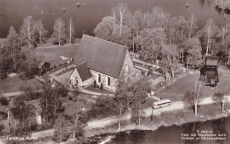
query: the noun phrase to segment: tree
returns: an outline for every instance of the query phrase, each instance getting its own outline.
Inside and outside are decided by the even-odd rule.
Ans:
[[[5,97],[1,97],[0,100],[1,105],[8,106],[9,102]]]
[[[18,34],[13,26],[11,26],[9,32],[9,34],[7,36],[7,42],[11,44],[13,49],[18,43]]]
[[[53,137],[53,138],[56,142],[63,143],[61,142],[65,141],[69,138],[70,134],[68,130],[67,126],[69,126],[69,122],[67,121],[63,115],[59,115],[57,119],[56,118],[54,126],[55,130]]]
[[[35,22],[36,24],[36,26],[39,38],[39,43],[41,43],[45,42],[45,39],[48,32],[49,31],[45,30],[44,26],[41,19],[40,19]]]
[[[75,28],[74,23],[72,19],[72,17],[71,17],[68,24],[67,29],[67,35],[69,35],[69,43],[71,46],[72,42],[73,44],[74,42]]]
[[[20,27],[20,31],[19,38],[20,40],[22,45],[29,45],[27,46],[32,47],[32,43],[33,45],[35,41],[35,33],[37,28],[36,23],[32,16],[30,16],[26,17],[23,21],[23,25]]]
[[[139,52],[142,59],[147,60],[157,60],[158,56],[159,56],[161,48],[164,43],[166,39],[166,36],[163,29],[159,28],[157,29],[145,29],[141,31],[139,37],[138,35],[138,40],[139,44],[141,47],[141,51]]]
[[[206,22],[206,24],[203,29],[198,32],[199,37],[200,35],[201,44],[204,46],[206,46],[206,55],[207,57],[209,50],[210,52],[212,45],[213,47],[217,39],[219,31],[219,29],[213,21],[214,20],[210,19]]]
[[[203,61],[202,58],[202,53],[201,55],[202,49],[202,48],[200,44],[200,42],[198,38],[191,38],[188,42],[188,46],[187,51],[188,55],[187,56],[187,70],[189,65],[193,67],[199,67]]]
[[[197,20],[194,14],[192,14],[189,18],[187,25],[187,26],[189,30],[188,37],[188,39],[189,41],[192,35],[192,33],[193,35],[195,31],[198,27],[196,23],[197,23]]]
[[[112,9],[112,11],[114,15],[114,20],[116,23],[116,18],[119,22],[119,34],[121,37],[122,31],[123,24],[124,24],[127,17],[127,14],[131,12],[129,11],[126,3],[120,3],[118,4],[117,4],[115,8]]]
[[[213,100],[218,102],[221,103],[223,101],[224,93],[218,92],[216,93],[212,96],[212,98]]]
[[[52,125],[55,121],[55,118],[56,120],[58,114],[63,112],[63,108],[61,104],[60,98],[62,97],[66,97],[68,93],[68,91],[63,87],[65,86],[59,85],[55,85],[55,87],[52,87],[52,83],[51,81],[47,81],[44,85],[44,90],[41,98],[40,99],[41,106],[42,110],[42,116],[47,122],[51,122]]]
[[[28,124],[30,123],[29,120],[29,116],[30,116],[34,115],[33,110],[34,110],[34,106],[32,105],[26,105],[24,100],[24,96],[20,96],[16,98],[15,103],[14,102],[15,107],[11,108],[11,111],[15,119],[19,120],[20,124],[19,125],[19,131],[28,131]]]
[[[147,85],[134,84],[130,89],[131,93],[133,94],[133,98],[131,103],[133,104],[131,104],[132,110],[132,116],[131,121],[132,121],[139,125],[140,127],[141,123],[141,118],[144,118],[145,113],[142,111],[142,107],[141,106],[143,101],[145,101],[145,99],[147,96],[147,94],[150,90],[150,85],[147,84]]]
[[[56,39],[55,40],[53,43],[59,42],[58,43],[59,47],[60,45],[65,43],[66,39],[66,35],[65,32],[66,30],[64,20],[63,22],[62,18],[60,18],[56,20],[54,25],[53,27],[54,33],[53,31],[52,37]]]
[[[183,101],[188,105],[194,107],[195,116],[197,116],[198,103],[200,95],[201,95],[200,92],[201,83],[199,83],[198,85],[197,80],[196,78],[195,88],[195,92],[189,91],[186,92],[184,96]],[[198,86],[198,90],[197,88]]]
[[[166,64],[164,68],[165,68],[166,72],[171,72],[172,77],[174,78],[175,73],[176,69],[178,66],[178,55],[179,57],[178,49],[176,45],[163,45],[161,49],[162,59],[161,61],[165,61],[165,65]]]

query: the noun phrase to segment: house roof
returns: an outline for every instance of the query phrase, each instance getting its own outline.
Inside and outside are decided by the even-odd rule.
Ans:
[[[39,70],[40,69],[42,68],[44,64],[49,64],[49,66],[51,65],[47,62],[43,61],[41,61],[38,66]]]
[[[39,63],[38,68],[41,69],[45,62],[43,61]]]
[[[83,62],[83,63],[78,65],[76,68],[82,81],[84,81],[92,77],[92,75],[90,71],[87,67],[87,62]]]
[[[217,66],[218,64],[218,58],[213,56],[208,56],[210,57],[206,57],[206,66]]]
[[[75,58],[75,64],[79,64],[86,61],[88,62],[87,68],[100,72],[113,77],[119,77],[120,73],[127,50],[124,46],[111,42],[94,37],[89,36],[84,34],[81,41],[80,46],[77,52],[77,54]]]

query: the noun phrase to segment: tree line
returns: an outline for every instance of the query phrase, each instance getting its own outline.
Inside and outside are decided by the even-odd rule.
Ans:
[[[0,76],[1,80],[6,78],[8,73],[17,72],[17,73],[24,72],[24,76],[29,79],[33,77],[33,75],[34,75],[38,74],[38,70],[37,67],[39,63],[39,62],[34,56],[34,52],[32,48],[33,48],[37,46],[37,44],[45,43],[47,39],[46,35],[48,31],[46,30],[45,29],[43,23],[41,19],[37,20],[38,21],[34,20],[32,16],[28,16],[23,20],[23,24],[20,28],[20,32],[18,34],[16,31],[14,27],[12,25],[10,28],[9,33],[7,36],[7,41],[3,44],[3,48],[0,49]],[[68,40],[70,44],[74,43],[74,34],[75,32],[74,23],[71,17],[68,24],[68,28],[65,28],[65,24],[63,20],[60,18],[55,21],[55,23],[53,28],[55,32],[51,35],[54,39],[53,44],[63,45]],[[24,47],[29,47],[26,49],[21,50]]]
[[[212,19],[208,20],[203,28],[198,29],[197,20],[193,13],[187,20],[182,16],[171,16],[171,14],[165,11],[160,7],[155,7],[147,12],[143,12],[138,10],[132,13],[129,9],[126,3],[119,3],[113,8],[110,16],[104,17],[94,30],[95,36],[113,42],[124,45],[131,51],[138,53],[141,59],[152,62],[160,61],[161,64],[165,73],[169,73],[173,76],[179,62],[185,64],[188,68],[190,67],[197,68],[201,66],[205,56],[208,55],[218,56],[223,64],[229,65],[229,61],[230,53],[229,49],[230,33],[230,28],[229,24],[220,28],[215,23]]]

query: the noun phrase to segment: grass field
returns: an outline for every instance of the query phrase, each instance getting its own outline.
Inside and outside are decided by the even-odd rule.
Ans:
[[[176,82],[171,85],[168,86],[164,89],[155,95],[164,99],[169,99],[173,101],[177,101],[182,100],[184,95],[188,89],[189,90],[194,91],[195,89],[195,82],[198,77],[199,79],[199,74],[189,74],[176,81]],[[227,70],[223,71],[222,68],[220,68],[218,69],[219,73],[219,82],[216,87],[204,86],[201,87],[200,90],[202,94],[200,97],[201,98],[213,96],[215,92],[224,92],[226,87],[226,94],[230,94],[230,88],[228,88],[228,86],[230,83],[230,70]]]
[[[13,77],[7,77],[6,79],[2,80],[0,80],[0,93],[12,92],[21,91],[22,86],[25,85],[25,84],[30,86],[35,89],[38,87],[42,87],[42,84],[38,81],[36,79],[26,80],[28,81],[23,81],[23,80],[18,77],[20,76],[17,76]]]
[[[70,58],[75,57],[78,47],[78,45],[65,45],[67,46],[63,45],[65,46],[59,46],[51,48],[35,48],[35,56],[40,60],[48,62],[52,65],[52,64],[61,63],[61,61],[65,61],[61,59],[61,55],[62,56]]]
[[[37,45],[38,49],[40,47],[47,47],[56,46],[58,45],[54,45],[52,42],[54,41],[54,38],[49,38],[46,42],[46,43],[39,44]],[[74,44],[78,43],[82,40],[81,39],[77,38],[76,37],[75,42]],[[69,43],[68,42],[65,44],[63,45],[68,45]]]

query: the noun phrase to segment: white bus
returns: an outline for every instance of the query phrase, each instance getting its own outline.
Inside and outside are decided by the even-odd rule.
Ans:
[[[161,100],[159,101],[153,102],[153,108],[159,108],[169,106],[171,105],[171,101],[168,99],[163,99],[165,100]]]

